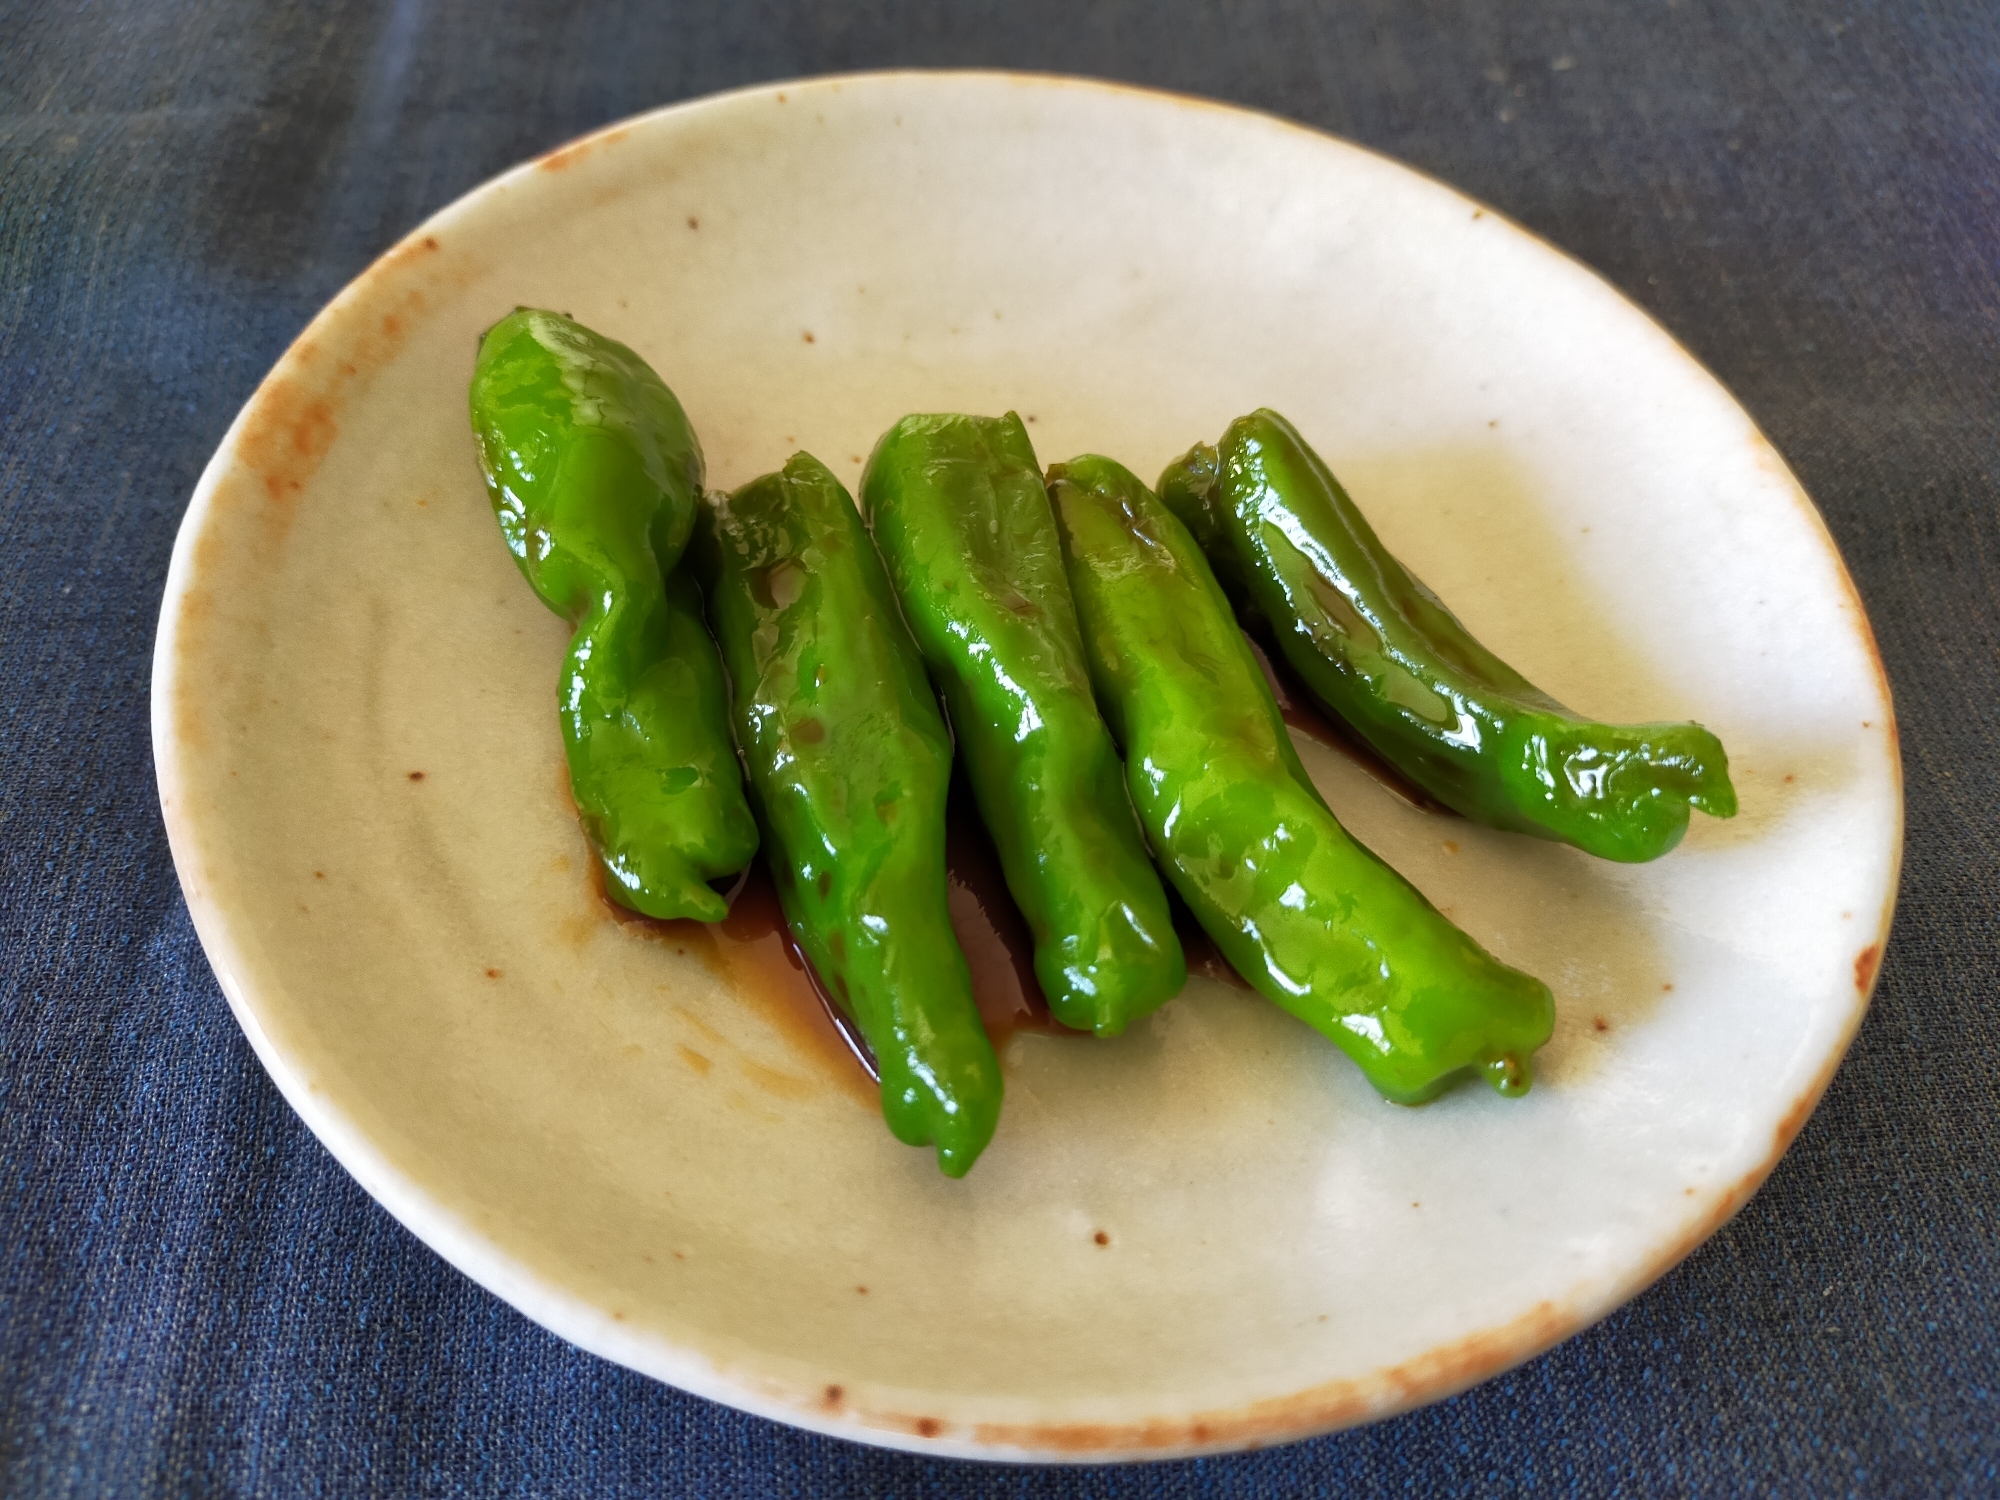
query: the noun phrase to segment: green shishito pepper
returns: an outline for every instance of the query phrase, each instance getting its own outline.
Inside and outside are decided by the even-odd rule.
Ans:
[[[945,860],[945,812],[953,751],[948,733],[872,542],[847,491],[823,464],[800,452],[783,469],[705,503],[690,556],[707,590],[709,615],[733,682],[735,720],[786,923],[822,981],[861,1029],[878,1063],[884,1118],[895,1137],[911,1145],[934,1144],[944,1173],[963,1177],[995,1132],[1002,1098],[1002,1075],[971,992],[969,972],[949,920]]]
[[[1606,859],[1636,863],[1657,858],[1681,841],[1693,807],[1726,819],[1738,810],[1723,748],[1714,734],[1695,723],[1601,724],[1582,719],[1539,690],[1471,636],[1445,606],[1386,549],[1324,463],[1283,416],[1263,408],[1230,424],[1216,448],[1201,443],[1162,474],[1159,494],[1195,536],[1246,617],[1268,626],[1283,654],[1321,703],[1352,726],[1385,758],[1443,804],[1481,823],[1568,843]]]
[[[1097,699],[1125,751],[1130,791],[1155,853],[1194,914],[1239,973],[1269,999],[1336,1042],[1386,1097],[1406,1104],[1428,1100],[1466,1070],[1478,1070],[1504,1095],[1524,1094],[1532,1080],[1532,1055],[1552,1034],[1554,1002],[1545,984],[1498,962],[1340,826],[1306,776],[1261,671],[1208,565],[1186,529],[1134,475],[1111,460],[1090,455],[1050,469],[1049,486]]]
[[[952,415],[905,416],[879,440],[864,476],[863,495],[877,543],[919,649],[942,693],[980,811],[997,847],[1007,884],[1034,937],[1036,974],[1053,1016],[1065,1025],[1109,1037],[1174,996],[1186,981],[1186,967],[1164,890],[1144,848],[1125,789],[1123,768],[1094,701],[1053,518],[1038,462],[1021,421],[1012,413],[997,419]]]
[[[559,704],[574,801],[614,899],[648,916],[716,921],[727,915],[727,903],[706,882],[741,871],[756,853],[757,835],[728,726],[725,685],[693,580],[673,571],[689,538],[704,470],[698,443],[675,396],[634,352],[556,313],[523,308],[500,321],[482,339],[469,398],[481,465],[506,544],[539,598],[576,627],[561,670]]]

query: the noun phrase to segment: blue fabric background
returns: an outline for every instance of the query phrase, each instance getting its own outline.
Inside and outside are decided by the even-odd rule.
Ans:
[[[467,4],[412,1],[0,4],[0,1490],[10,1495],[1286,1496],[1328,1494],[2000,1494],[2000,1199],[2000,881],[2000,32],[1992,6],[1572,0],[1530,5],[1271,0],[954,3]],[[1898,699],[1909,784],[1909,842],[1900,913],[1872,1012],[1826,1101],[1764,1191],[1719,1235],[1639,1301],[1545,1357],[1454,1400],[1376,1427],[1261,1454],[1149,1467],[1036,1471],[925,1461],[804,1435],[691,1398],[573,1351],[451,1271],[367,1200],[279,1101],[232,1022],[188,923],[156,809],[146,714],[150,652],[171,539],[202,464],[261,375],[314,310],[405,228],[504,166],[614,117],[733,85],[843,68],[970,64],[1081,72],[1208,94],[1278,112],[1376,146],[1491,202],[1600,270],[1672,329],[1741,396],[1821,504],[1871,610]]]

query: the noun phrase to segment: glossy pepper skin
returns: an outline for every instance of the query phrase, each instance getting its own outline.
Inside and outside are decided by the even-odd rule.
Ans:
[[[1125,749],[1131,793],[1155,853],[1192,911],[1238,972],[1266,997],[1336,1042],[1386,1098],[1422,1103],[1467,1070],[1478,1070],[1502,1094],[1524,1094],[1532,1081],[1532,1055],[1552,1034],[1554,1002],[1546,985],[1495,960],[1337,822],[1304,772],[1265,680],[1205,560],[1186,529],[1136,477],[1112,460],[1092,456],[1051,468],[1049,483],[1093,682],[1109,723]]]
[[[1389,553],[1327,467],[1283,416],[1262,408],[1232,423],[1215,448],[1200,444],[1162,474],[1159,495],[1194,534],[1245,616],[1269,628],[1286,658],[1324,705],[1354,727],[1379,753],[1436,799],[1477,822],[1564,842],[1611,861],[1638,862],[1657,858],[1681,841],[1693,806],[1719,818],[1734,816],[1738,804],[1717,737],[1697,723],[1599,724],[1579,717],[1542,692],[1473,638],[1434,594]]]
[[[785,468],[705,503],[691,556],[706,587],[710,619],[733,683],[735,721],[765,834],[765,847],[788,925],[822,981],[859,1025],[878,1063],[884,1118],[895,1137],[911,1145],[934,1144],[944,1173],[962,1177],[993,1136],[1003,1096],[1000,1069],[973,998],[967,966],[949,921],[945,861],[945,814],[952,744],[872,542],[847,491],[823,464],[801,452]]]
[[[1186,966],[1163,887],[1144,847],[1125,788],[1123,767],[1095,704],[1050,505],[1038,461],[1019,416],[915,415],[900,420],[878,443],[864,476],[863,496],[875,537],[918,648],[945,699],[955,740],[1013,896],[1035,939],[1035,972],[1053,1016],[1064,1025],[1108,1037],[1175,996],[1186,982]]]
[[[481,466],[506,544],[539,598],[576,627],[562,667],[559,702],[573,797],[613,898],[650,917],[721,920],[728,905],[706,882],[743,870],[757,850],[757,835],[728,726],[726,689],[693,580],[674,571],[690,534],[703,475],[702,452],[676,398],[635,353],[557,313],[521,308],[488,330],[482,341],[469,396]]]

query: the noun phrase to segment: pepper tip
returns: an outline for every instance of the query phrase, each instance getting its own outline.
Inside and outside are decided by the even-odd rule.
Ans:
[[[1522,1097],[1531,1090],[1533,1075],[1532,1062],[1528,1058],[1509,1053],[1486,1061],[1481,1068],[1491,1086],[1504,1097]]]

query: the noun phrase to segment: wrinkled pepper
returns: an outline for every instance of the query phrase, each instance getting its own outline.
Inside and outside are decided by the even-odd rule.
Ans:
[[[863,498],[881,555],[916,643],[945,701],[956,744],[1013,897],[1035,941],[1035,973],[1053,1016],[1064,1025],[1109,1037],[1180,992],[1187,970],[1163,887],[1143,844],[1125,787],[1124,770],[1094,701],[1049,500],[1030,439],[1016,414],[996,419],[941,414],[905,416],[879,440],[864,475]]]
[[[650,917],[721,920],[727,903],[707,882],[742,871],[756,852],[757,836],[728,725],[725,684],[693,580],[673,571],[688,541],[704,473],[701,450],[677,399],[635,352],[557,313],[522,308],[492,326],[481,342],[469,399],[479,458],[505,542],[538,597],[575,627],[560,674],[559,709],[574,800],[612,898]]]
[[[787,926],[824,985],[860,1028],[877,1062],[885,1123],[907,1145],[933,1144],[946,1175],[964,1176],[996,1129],[1002,1097],[1002,1075],[973,997],[968,969],[949,920],[945,860],[945,813],[952,758],[951,740],[873,544],[847,491],[823,464],[800,452],[781,470],[704,503],[691,556],[707,592],[709,617],[733,682],[734,718]]]
[[[1506,1095],[1528,1091],[1534,1053],[1553,1031],[1553,997],[1542,982],[1501,964],[1443,916],[1401,876],[1344,831],[1309,780],[1230,605],[1189,532],[1135,476],[1111,460],[1090,455],[1050,469],[1049,486],[1097,700],[1125,752],[1130,790],[1152,848],[1185,901],[1235,969],[1264,996],[1328,1037],[1352,1058],[1379,1092],[1398,1103],[1422,1103],[1470,1069]]]
[[[1656,859],[1682,840],[1693,807],[1725,819],[1738,809],[1723,747],[1715,735],[1695,722],[1602,725],[1565,709],[1471,636],[1440,600],[1387,550],[1329,469],[1283,416],[1263,408],[1232,423],[1214,448],[1201,443],[1162,474],[1159,495],[1192,532],[1249,624],[1267,631],[1314,695],[1403,773],[1443,804],[1481,823],[1567,843],[1605,859],[1634,862]]]

